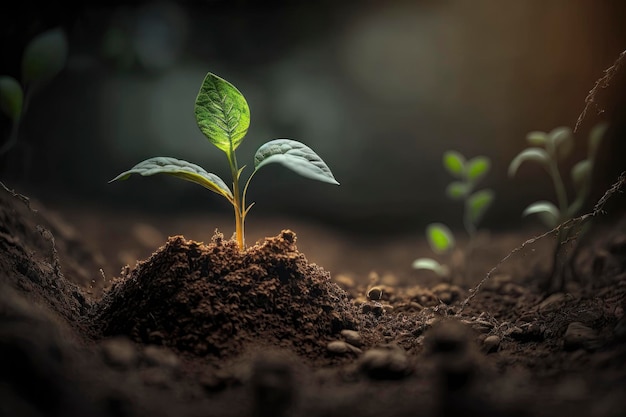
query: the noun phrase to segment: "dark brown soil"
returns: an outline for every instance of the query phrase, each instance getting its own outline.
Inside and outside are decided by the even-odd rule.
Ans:
[[[299,251],[295,232],[286,229],[242,251],[217,231],[207,244],[177,235],[165,239],[142,226],[140,234],[129,231],[142,222],[137,216],[113,221],[126,227],[118,239],[102,237],[117,232],[104,211],[91,211],[87,217],[67,209],[65,217],[8,190],[0,190],[0,416],[362,416],[544,416],[605,417],[626,415],[626,219],[622,208],[608,207],[615,215],[594,227],[581,242],[572,267],[563,290],[549,293],[544,288],[553,241],[551,235],[528,244],[499,265],[500,260],[527,238],[525,232],[490,234],[472,257],[472,276],[443,283],[425,275],[393,273],[407,269],[411,259],[380,249],[373,260],[368,249],[338,236],[331,244],[320,231],[317,257],[338,260],[325,268],[310,261]],[[112,278],[108,272],[130,254],[139,256]],[[380,268],[364,275],[359,267],[380,261]],[[413,247],[406,256],[418,257]],[[474,287],[493,268],[487,280]],[[131,235],[142,236],[129,245]]]

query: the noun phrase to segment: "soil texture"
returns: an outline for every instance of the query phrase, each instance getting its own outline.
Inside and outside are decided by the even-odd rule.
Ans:
[[[216,230],[208,244],[186,238],[181,234],[161,239],[152,235],[152,254],[123,266],[116,277],[106,273],[117,261],[103,254],[122,242],[97,238],[97,223],[116,221],[97,217],[106,213],[89,212],[93,228],[84,227],[85,218],[58,215],[15,191],[0,188],[0,416],[171,416],[270,417],[293,416],[535,416],[618,417],[626,414],[626,214],[616,205],[604,208],[617,214],[591,228],[569,253],[564,285],[554,289],[549,287],[552,235],[526,243],[501,263],[502,256],[513,250],[510,235],[491,234],[472,258],[472,275],[445,280],[408,278],[388,273],[395,265],[383,265],[366,276],[349,271],[358,251],[355,242],[331,245],[344,272],[333,274],[298,250],[296,232],[286,229],[243,250]],[[459,272],[464,260],[450,260]]]

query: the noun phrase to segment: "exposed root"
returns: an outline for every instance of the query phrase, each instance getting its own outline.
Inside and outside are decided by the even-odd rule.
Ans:
[[[21,201],[26,205],[31,212],[36,213],[37,213],[37,210],[32,207],[30,203],[30,199],[29,198],[10,189],[2,182],[0,180],[0,185],[5,191]]]
[[[604,71],[604,76],[603,76],[595,82],[594,87],[589,92],[585,99],[585,106],[578,118],[573,131],[576,132],[582,123],[590,106],[594,105],[599,115],[605,111],[596,103],[596,96],[600,90],[608,87],[612,79],[618,71],[622,64],[626,55],[626,50],[623,50],[612,65]]]

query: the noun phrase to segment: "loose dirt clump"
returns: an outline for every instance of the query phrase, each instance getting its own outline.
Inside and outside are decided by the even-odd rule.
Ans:
[[[138,263],[134,269],[126,268],[121,277],[94,308],[93,327],[96,334],[105,337],[124,335],[139,343],[163,345],[180,352],[202,357],[207,356],[224,360],[235,357],[262,343],[289,349],[312,361],[325,361],[326,344],[331,337],[344,329],[356,329],[357,323],[348,296],[339,286],[331,281],[330,274],[317,265],[308,263],[304,255],[298,252],[295,244],[296,236],[293,232],[287,230],[244,251],[239,250],[235,242],[224,240],[222,234],[216,233],[211,243],[205,244],[187,240],[180,236],[172,237],[146,261]]]

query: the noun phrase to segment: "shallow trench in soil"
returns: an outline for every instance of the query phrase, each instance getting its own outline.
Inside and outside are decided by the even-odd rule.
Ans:
[[[410,268],[413,258],[430,252],[420,236],[398,236],[386,241],[344,235],[318,225],[284,219],[257,219],[248,231],[249,248],[242,252],[225,232],[231,227],[228,219],[188,216],[176,219],[127,211],[122,213],[87,205],[47,206],[17,191],[0,191],[0,416],[345,416],[469,416],[623,416],[626,405],[626,220],[622,202],[607,206],[607,214],[563,251],[574,260],[566,262],[565,285],[548,291],[554,234],[520,246],[542,230],[520,230],[478,235],[469,270],[461,252],[446,259],[456,273],[446,281]],[[216,224],[209,233],[205,224]]]

